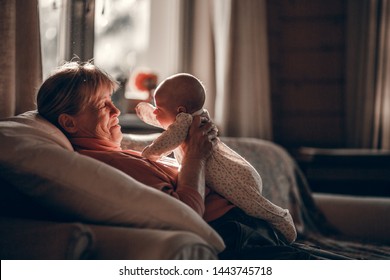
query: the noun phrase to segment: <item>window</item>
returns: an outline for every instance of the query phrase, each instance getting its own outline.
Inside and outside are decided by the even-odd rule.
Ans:
[[[53,68],[54,69],[58,64],[58,40],[60,17],[60,9],[62,6],[62,1],[60,0],[55,1],[51,0],[39,0],[40,27],[41,39],[42,56],[43,78],[47,77]]]
[[[94,54],[94,62],[115,77],[127,76],[133,68],[135,68],[140,58],[148,50],[149,40],[150,0],[114,0],[110,1],[100,0],[96,0],[95,5],[95,31]]]
[[[94,59],[95,63],[104,69],[115,77],[127,74],[137,63],[137,58],[147,51],[148,46],[149,32],[150,0],[97,0],[88,2],[89,7],[95,7],[94,30],[94,54],[89,55]],[[72,15],[65,19],[67,13],[62,10],[69,4],[67,0],[39,0],[40,25],[42,46],[43,68],[45,78],[52,69],[57,66],[60,61],[71,59],[68,57],[60,57],[60,44],[62,43],[59,36],[62,31],[61,26],[65,25],[65,21],[70,21],[75,18]],[[75,8],[75,12],[83,6],[75,2],[84,2],[82,1],[72,1],[70,2]],[[71,40],[65,33],[61,35]],[[81,56],[77,53],[70,56]],[[72,44],[78,44],[77,40]]]
[[[138,65],[141,57],[148,51],[149,41],[150,0],[114,0],[110,1],[102,0],[95,0],[94,45],[94,63],[106,71],[121,83],[121,87],[113,97],[114,104],[124,113],[131,112],[136,103],[132,102],[126,99],[145,99],[150,95],[144,92],[138,93],[130,89],[127,85],[132,72]]]
[[[125,84],[134,69],[139,68],[147,68],[156,73],[160,80],[179,71],[180,57],[181,27],[179,14],[182,1],[179,0],[48,0],[39,0],[41,27],[42,53],[44,78],[60,63],[76,56],[83,60],[93,59],[94,63]],[[131,96],[125,95],[129,98],[134,98]]]

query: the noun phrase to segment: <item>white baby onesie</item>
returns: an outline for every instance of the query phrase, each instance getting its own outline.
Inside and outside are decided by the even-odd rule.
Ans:
[[[259,218],[268,222],[278,231],[282,234],[289,243],[295,241],[297,235],[293,220],[288,210],[280,207],[274,204],[262,196],[262,181],[260,176],[253,166],[242,157],[223,143],[219,141],[215,150],[207,162],[206,173],[206,185],[230,201],[249,215]],[[179,146],[186,139],[188,131],[193,119],[193,115],[184,113],[179,113],[176,117],[176,121],[168,127],[163,127],[165,130],[156,140],[142,151],[143,156],[152,160],[156,160],[163,156],[167,156],[173,152],[178,162],[181,163],[182,158],[182,152]],[[137,106],[136,111],[139,117],[145,122],[155,126],[162,127],[160,123],[157,121],[154,113],[155,107],[148,103],[142,102]],[[194,114],[198,114],[209,119],[209,115],[207,111],[202,109]]]

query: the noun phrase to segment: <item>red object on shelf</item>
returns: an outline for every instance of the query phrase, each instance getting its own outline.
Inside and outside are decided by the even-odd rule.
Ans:
[[[134,81],[135,88],[141,91],[150,91],[156,88],[157,86],[157,81],[158,79],[156,74],[152,73],[150,73],[140,72],[136,74]]]

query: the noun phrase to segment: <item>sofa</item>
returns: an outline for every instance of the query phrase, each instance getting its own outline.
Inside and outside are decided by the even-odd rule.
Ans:
[[[62,132],[39,116],[35,110],[0,121],[0,197],[1,202],[0,223],[0,259],[217,259],[218,253],[225,249],[221,237],[189,207],[165,194],[144,185],[123,173],[103,163],[76,153]],[[390,259],[390,229],[387,216],[390,209],[390,198],[384,198],[312,193],[305,177],[296,163],[286,150],[273,142],[251,138],[232,138],[224,137],[223,141],[246,158],[261,174],[263,181],[263,194],[274,203],[290,210],[296,225],[298,236],[295,246],[327,255],[338,254],[354,259]],[[123,148],[140,150],[157,136],[125,134],[122,144]]]
[[[0,255],[2,259],[197,259],[217,259],[217,253],[224,249],[224,243],[218,234],[197,214],[188,206],[161,192],[140,183],[122,172],[94,159],[76,153],[63,133],[53,125],[42,118],[33,110],[20,115],[0,121],[0,197],[1,203],[0,226]]]

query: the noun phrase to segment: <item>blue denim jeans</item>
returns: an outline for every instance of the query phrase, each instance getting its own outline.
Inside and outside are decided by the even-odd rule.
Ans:
[[[283,260],[296,259],[304,260],[311,259],[324,259],[315,256],[298,248],[288,245],[282,241],[270,225],[266,222],[260,219],[252,217],[245,213],[237,207],[232,209],[224,215],[216,220],[209,223],[221,236],[225,242],[226,248],[219,256],[220,259],[285,259]]]

